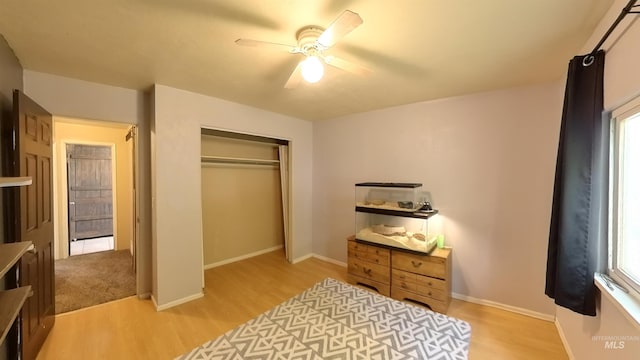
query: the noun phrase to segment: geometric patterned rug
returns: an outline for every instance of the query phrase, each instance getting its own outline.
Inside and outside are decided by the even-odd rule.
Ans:
[[[358,288],[331,278],[327,278],[296,296],[240,326],[175,359],[239,360],[244,359],[448,359],[467,359],[472,328],[467,322]]]

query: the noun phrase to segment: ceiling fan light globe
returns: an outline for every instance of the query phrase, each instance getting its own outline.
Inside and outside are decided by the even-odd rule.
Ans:
[[[324,68],[319,58],[315,56],[308,56],[301,64],[301,72],[303,77],[307,82],[311,83],[315,83],[319,81],[323,77],[324,73]]]

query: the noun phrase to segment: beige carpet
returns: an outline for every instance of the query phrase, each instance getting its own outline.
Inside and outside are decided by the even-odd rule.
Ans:
[[[135,275],[132,268],[132,259],[129,250],[118,250],[73,256],[65,259],[55,261],[55,292],[56,314],[62,313],[107,302],[133,295],[135,294]]]

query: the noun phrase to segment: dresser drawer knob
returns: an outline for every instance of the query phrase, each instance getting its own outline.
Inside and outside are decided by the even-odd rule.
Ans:
[[[428,286],[432,286],[432,282],[430,282],[432,281],[428,282]]]
[[[422,262],[417,262],[412,260],[411,262],[414,267],[420,267],[422,264]]]
[[[372,269],[369,269],[363,268],[363,272],[368,275],[372,275],[371,274]]]
[[[406,283],[402,282],[401,285],[402,288],[407,288],[407,287]]]
[[[432,292],[430,290],[428,293],[428,296],[432,296]]]

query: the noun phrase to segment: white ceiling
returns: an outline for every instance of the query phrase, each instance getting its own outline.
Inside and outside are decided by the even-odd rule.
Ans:
[[[221,0],[0,0],[0,32],[6,39],[25,69],[134,89],[146,89],[156,82],[308,120],[318,120],[398,105],[501,88],[553,81],[563,76],[570,58],[580,50],[614,0],[397,0]],[[328,26],[345,8],[358,13],[365,22],[327,52],[370,68],[375,73],[368,77],[360,77],[328,66],[325,77],[317,84],[303,84],[295,89],[284,89],[283,85],[301,57],[268,49],[236,46],[234,42],[238,37],[295,45],[295,31],[306,25]]]

